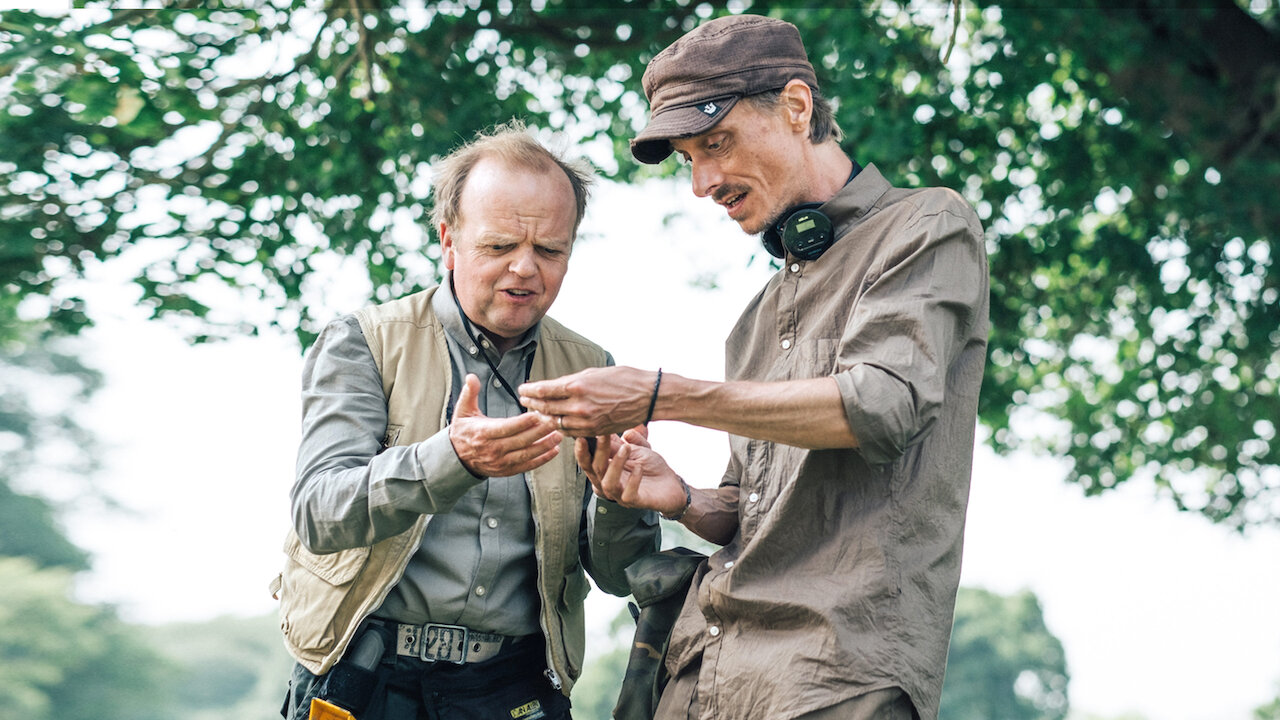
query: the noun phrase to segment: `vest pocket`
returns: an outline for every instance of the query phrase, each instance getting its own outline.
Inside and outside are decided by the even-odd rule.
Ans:
[[[351,581],[364,566],[372,548],[368,546],[339,551],[334,553],[318,554],[312,553],[305,548],[296,534],[291,533],[285,545],[285,552],[288,557],[302,567],[332,585],[342,585]]]
[[[281,629],[295,647],[323,654],[328,653],[336,644],[341,628],[335,627],[335,619],[349,593],[350,585],[365,567],[371,551],[370,547],[356,548],[329,554],[319,555],[307,551],[295,534],[291,532],[284,548],[287,558],[282,575],[281,600]]]

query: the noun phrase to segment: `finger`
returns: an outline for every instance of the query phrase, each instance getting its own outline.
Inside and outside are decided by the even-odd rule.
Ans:
[[[619,491],[619,504],[630,506],[638,504],[640,497],[640,487],[643,477],[643,466],[639,463],[635,463],[622,474]]]
[[[598,496],[603,496],[603,489],[601,485],[601,473],[596,473],[592,465],[592,454],[589,449],[585,438],[578,438],[575,442],[575,458],[578,464],[583,470],[592,487],[593,492]]]
[[[559,405],[543,399],[520,396],[520,403],[528,410],[537,412],[552,417],[557,417],[561,414]]]
[[[630,428],[623,433],[622,439],[628,443],[647,448],[651,447],[648,437],[648,432],[647,427],[641,425],[634,428]]]
[[[525,462],[542,454],[551,447],[558,447],[565,437],[562,433],[539,424],[514,435],[490,440],[489,443],[494,453],[508,462]]]
[[[478,397],[480,390],[479,378],[474,374],[468,374],[460,391],[458,401],[455,407],[454,417],[459,418],[483,416],[478,406]]]
[[[593,471],[593,454],[589,446],[587,438],[576,438],[574,444],[574,458],[578,465],[586,471]]]
[[[501,452],[508,452],[527,445],[557,431],[556,419],[539,413],[525,413],[509,418],[489,418],[478,431],[480,441],[497,444]]]
[[[602,472],[597,472],[594,466],[593,461],[594,454],[591,449],[587,438],[576,438],[574,445],[574,452],[575,460],[586,476],[591,483],[593,490],[596,494],[600,494],[601,490],[599,483]]]
[[[523,463],[544,453],[550,448],[558,446],[564,436],[555,430],[549,419],[527,413],[513,418],[464,418],[451,425],[450,436],[459,458],[471,469],[486,468],[486,475],[493,475],[496,468],[508,468],[519,463]]]
[[[530,471],[541,466],[555,457],[559,452],[559,444],[557,443],[545,451],[533,457],[510,466],[504,475],[514,475]]]
[[[563,379],[547,380],[523,383],[517,389],[523,405],[527,400],[536,401],[563,399],[568,397],[567,384]]]
[[[608,467],[610,460],[620,446],[614,443],[614,436],[605,435],[601,436],[596,436],[596,450],[592,457],[593,469],[599,475],[603,475]]]
[[[483,466],[489,470],[488,475],[501,477],[522,473],[540,466],[558,454],[563,437],[558,433],[552,433],[536,441],[505,452],[498,452],[492,447],[487,448],[487,461]]]
[[[609,499],[617,501],[621,498],[622,488],[622,478],[630,452],[630,446],[624,444],[617,451],[601,479],[601,485],[605,495]]]

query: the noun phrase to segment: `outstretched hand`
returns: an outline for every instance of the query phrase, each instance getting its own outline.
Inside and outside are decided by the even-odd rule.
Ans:
[[[622,366],[588,369],[556,379],[522,384],[518,389],[521,403],[529,409],[561,419],[561,428],[569,435],[582,437],[607,435],[622,432],[646,421],[655,383],[656,372]]]
[[[541,466],[556,456],[563,436],[557,429],[555,419],[536,412],[529,412],[510,418],[491,418],[484,415],[477,406],[481,383],[476,375],[468,374],[462,387],[449,430],[449,436],[455,452],[468,471],[479,477],[501,477],[519,474]]]

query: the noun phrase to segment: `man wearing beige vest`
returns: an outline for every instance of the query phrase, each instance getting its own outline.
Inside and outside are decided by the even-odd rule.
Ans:
[[[585,643],[584,606],[589,572],[599,587],[618,596],[629,594],[624,568],[659,545],[657,514],[594,498],[557,419],[522,409],[513,387],[613,363],[607,352],[544,315],[558,294],[585,207],[589,177],[510,123],[463,146],[437,165],[433,219],[442,243],[447,277],[440,286],[339,319],[327,326],[307,355],[303,373],[303,417],[286,566],[278,583],[284,641],[297,662],[282,715],[292,720],[316,716],[384,720],[500,718],[504,720],[570,719],[568,694],[582,667]]]

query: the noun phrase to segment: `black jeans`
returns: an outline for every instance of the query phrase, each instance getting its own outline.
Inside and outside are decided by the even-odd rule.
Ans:
[[[542,638],[534,636],[500,652],[498,656],[484,662],[460,665],[442,662],[432,663],[388,653],[377,668],[377,685],[368,709],[355,713],[357,720],[572,720],[569,699],[553,686],[545,674],[546,662]],[[324,677],[314,675],[301,666],[295,665],[283,716],[289,720],[307,720],[311,700],[323,687]]]

